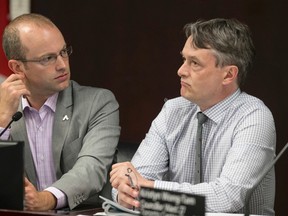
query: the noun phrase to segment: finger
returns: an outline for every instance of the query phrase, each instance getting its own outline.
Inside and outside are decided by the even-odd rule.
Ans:
[[[13,74],[15,73],[12,74],[9,76],[7,78],[4,82],[11,82],[16,80],[23,79],[24,76],[19,74]]]
[[[110,181],[110,182],[112,186],[113,187],[117,189],[119,185],[119,184],[123,183],[124,184],[128,184],[128,178],[124,175],[119,175],[115,174],[111,176]]]
[[[24,183],[25,187],[30,187],[30,186],[34,188],[34,186],[25,176]]]
[[[118,180],[125,179],[126,181],[127,177],[126,175],[127,173],[127,169],[124,167],[120,167],[122,168],[119,168],[115,170],[112,172],[110,172],[110,181],[114,181],[116,179],[120,179]]]
[[[139,191],[137,189],[133,189],[130,185],[123,183],[121,183],[118,188],[118,192],[126,194],[128,196],[133,199],[137,198],[139,195]]]
[[[123,162],[119,163],[117,163],[112,165],[112,170],[118,167],[123,165],[125,163]]]
[[[25,94],[30,94],[30,93],[27,89],[25,84],[24,84],[22,80],[16,80],[12,82],[7,82],[2,84],[1,86],[1,90],[2,96],[7,95],[8,98],[14,97],[12,98],[19,97]]]
[[[27,186],[28,186],[30,182],[29,181],[25,176],[24,179],[24,185]]]
[[[109,174],[110,174],[111,177],[114,173],[116,173],[118,169],[118,168],[112,168],[112,169]]]
[[[139,207],[140,205],[139,201],[135,199],[138,197],[138,192],[134,190],[130,187],[126,185],[121,185],[118,189],[118,202],[122,205],[126,207],[131,208],[132,206]]]
[[[124,166],[125,167],[129,167],[134,165],[130,164],[132,163],[128,161],[124,162],[118,163],[112,165],[112,169]]]
[[[114,178],[121,175],[126,175],[124,174],[128,172],[126,171],[127,169],[125,167],[121,166],[122,167],[118,167],[111,171],[110,172],[110,178]]]
[[[2,84],[5,86],[10,86],[12,85],[14,87],[20,86],[21,88],[25,88],[26,90],[26,79],[24,75],[25,74],[13,74],[9,76]]]
[[[129,168],[133,170],[135,169],[131,163],[129,162],[124,162],[122,163],[115,164],[112,166],[112,170],[110,172],[111,176],[112,175],[117,172],[127,173],[127,171]]]

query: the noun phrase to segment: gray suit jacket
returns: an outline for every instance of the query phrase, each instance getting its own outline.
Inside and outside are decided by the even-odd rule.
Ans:
[[[112,92],[104,89],[81,86],[72,80],[70,86],[59,94],[57,104],[54,120],[52,143],[55,169],[58,180],[52,185],[65,193],[68,199],[68,204],[71,210],[90,197],[100,192],[107,180],[106,178],[113,160],[114,154],[117,146],[120,133],[118,104]],[[18,121],[13,123],[11,129],[11,139],[25,142],[24,153],[25,173],[29,180],[36,186],[36,172],[29,144],[25,123],[25,115]],[[69,120],[62,120],[66,114]],[[21,104],[19,108],[22,112]]]

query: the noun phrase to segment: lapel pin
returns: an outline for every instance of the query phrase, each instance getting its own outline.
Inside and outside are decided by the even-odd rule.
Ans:
[[[65,115],[62,120],[65,121],[65,120],[69,120],[68,116],[66,115]]]

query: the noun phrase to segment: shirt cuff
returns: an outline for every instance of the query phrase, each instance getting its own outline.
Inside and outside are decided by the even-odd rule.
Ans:
[[[58,209],[66,207],[68,203],[67,200],[66,195],[60,190],[54,187],[48,187],[48,188],[44,190],[50,192],[56,197],[57,201],[57,203],[55,209]]]
[[[167,181],[163,181],[155,180],[154,183],[154,187],[155,189],[166,190],[171,191],[176,190],[174,189],[178,187],[176,186],[180,183],[175,183]]]
[[[118,202],[117,199],[118,194],[118,190],[114,188],[112,188],[112,195],[111,193],[113,201],[115,201],[117,203]]]

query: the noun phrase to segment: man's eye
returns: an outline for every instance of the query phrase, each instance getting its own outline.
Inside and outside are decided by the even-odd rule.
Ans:
[[[67,57],[68,55],[68,50],[67,49],[63,49],[62,51],[61,49],[60,55],[63,57]]]
[[[191,61],[190,64],[193,65],[197,65],[199,64],[195,61]]]
[[[67,52],[67,49],[63,49],[61,52],[61,54],[67,54],[68,50]]]
[[[56,57],[51,55],[49,56],[42,57],[40,61],[43,63],[47,63],[54,60],[55,58]]]

